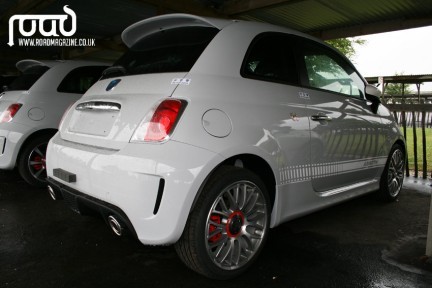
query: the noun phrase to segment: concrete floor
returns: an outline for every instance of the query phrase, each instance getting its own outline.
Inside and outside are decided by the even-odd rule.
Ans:
[[[114,236],[101,218],[80,216],[69,210],[63,202],[52,202],[45,189],[30,188],[15,172],[0,172],[0,287],[105,287],[322,287],[432,287],[432,264],[426,262],[424,257],[431,188],[429,182],[414,183],[413,179],[408,179],[398,202],[384,204],[378,201],[374,195],[368,195],[287,223],[271,230],[267,244],[256,264],[244,275],[232,281],[215,281],[204,278],[187,269],[176,256],[173,247],[147,247],[128,237],[119,238]]]

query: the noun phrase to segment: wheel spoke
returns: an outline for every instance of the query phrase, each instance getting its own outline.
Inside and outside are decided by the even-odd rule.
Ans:
[[[226,203],[225,202],[225,201],[221,196],[218,201],[219,206],[220,206],[224,213],[224,214],[229,215],[230,211]],[[216,211],[212,212],[215,213],[219,213]]]
[[[232,266],[236,266],[239,264],[241,252],[241,247],[239,241],[235,239],[233,239],[229,242],[231,242],[231,245],[229,261],[228,260],[227,264]]]
[[[223,209],[225,211],[214,210],[212,213],[212,215],[219,215],[224,218],[228,218],[230,214],[231,213],[227,210]]]
[[[228,192],[226,192],[225,195],[227,198],[230,205],[229,204],[229,209],[232,211],[234,211],[239,208],[238,207],[236,200],[232,194]]]
[[[248,196],[246,184],[241,191],[241,195],[240,193],[237,203],[238,201],[238,209],[242,211],[243,211],[244,208],[247,202]]]
[[[248,201],[245,207],[244,208],[243,212],[248,215],[249,214],[255,209],[258,201],[259,195],[256,193],[250,193],[250,197],[248,197]]]
[[[227,238],[226,240],[219,250],[219,253],[216,254],[216,256],[215,260],[219,263],[221,264],[226,261],[226,259],[230,256],[232,248],[232,243]]]
[[[37,147],[32,151],[34,152],[40,156],[44,158],[45,156],[45,154],[44,153],[40,151],[39,147]]]
[[[37,171],[37,172],[33,174],[35,178],[36,178],[38,179],[41,175],[44,171],[45,173],[45,168],[43,167],[41,167],[41,169]]]
[[[207,239],[210,239],[223,232],[223,228],[219,227],[217,227],[217,228],[207,235]]]

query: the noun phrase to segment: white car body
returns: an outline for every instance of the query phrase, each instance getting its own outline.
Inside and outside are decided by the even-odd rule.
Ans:
[[[50,186],[54,197],[64,197],[76,212],[82,212],[84,207],[96,207],[103,210],[105,216],[113,215],[133,232],[143,244],[162,245],[176,243],[181,238],[191,214],[198,203],[205,185],[220,166],[230,165],[251,170],[268,186],[271,210],[269,226],[274,227],[288,220],[380,188],[380,179],[393,145],[404,146],[403,138],[392,116],[384,106],[367,100],[364,91],[375,93],[362,77],[357,76],[362,90],[357,98],[331,92],[335,87],[314,88],[245,77],[241,69],[251,43],[262,33],[275,32],[311,41],[336,52],[310,37],[295,31],[262,23],[214,19],[180,14],[171,14],[144,20],[126,29],[122,36],[127,46],[131,47],[145,37],[176,27],[211,27],[220,30],[207,46],[189,71],[166,73],[152,73],[113,77],[98,81],[67,113],[57,134],[51,139],[47,152],[47,167]],[[141,123],[148,121],[158,104],[167,99],[177,99],[183,102],[182,111],[170,135],[161,141],[146,142],[141,139],[149,127]],[[327,143],[331,137],[340,145]],[[231,266],[222,270],[236,270]]]
[[[0,97],[0,110],[2,121],[0,124],[0,169],[10,170],[17,166],[18,159],[25,143],[37,135],[54,135],[57,130],[59,124],[62,116],[67,108],[80,98],[86,89],[82,88],[83,92],[75,93],[62,91],[61,84],[66,77],[78,69],[89,67],[102,67],[99,75],[92,81],[94,82],[100,77],[102,70],[106,68],[107,64],[91,61],[48,61],[22,60],[17,63],[17,69],[24,73],[30,69],[47,69],[28,89],[22,90],[10,90],[2,93]],[[21,105],[17,113],[10,118],[8,108],[16,104]],[[16,81],[20,81],[23,79],[19,77]],[[86,86],[92,83],[85,83]],[[64,87],[65,90],[71,87]],[[41,170],[45,169],[41,166]]]

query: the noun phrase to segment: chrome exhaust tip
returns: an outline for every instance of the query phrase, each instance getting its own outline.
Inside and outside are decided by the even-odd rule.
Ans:
[[[110,215],[107,220],[109,225],[111,229],[114,233],[114,234],[118,236],[122,236],[123,232],[124,229],[120,223],[115,217],[116,216]]]
[[[56,193],[53,188],[49,185],[47,186],[50,197],[54,200],[58,200],[57,194]]]

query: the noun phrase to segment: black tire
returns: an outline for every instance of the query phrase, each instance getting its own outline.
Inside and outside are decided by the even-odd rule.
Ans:
[[[380,183],[380,187],[379,194],[381,199],[390,202],[395,201],[398,197],[402,188],[404,178],[405,170],[406,159],[405,155],[405,151],[401,145],[395,144],[391,150],[388,158],[383,172],[381,176]]]
[[[176,252],[184,263],[193,270],[207,277],[215,279],[231,279],[244,272],[255,261],[262,249],[267,238],[270,220],[270,200],[265,186],[258,176],[246,169],[229,166],[223,166],[214,173],[206,184],[191,213],[182,236],[175,246]]]
[[[38,187],[46,187],[46,180],[47,176],[45,163],[46,151],[47,146],[50,139],[53,135],[49,134],[42,134],[34,137],[24,144],[21,150],[18,160],[18,169],[21,176],[27,183],[33,186]]]

